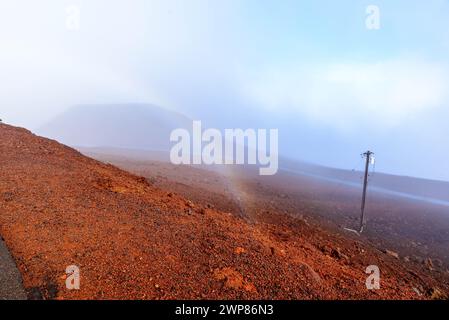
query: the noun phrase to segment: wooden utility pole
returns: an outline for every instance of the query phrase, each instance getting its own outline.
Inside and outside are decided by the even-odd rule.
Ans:
[[[363,189],[362,199],[361,210],[360,229],[359,233],[362,233],[364,228],[364,214],[365,208],[366,196],[368,180],[368,176],[369,166],[371,159],[372,155],[374,155],[374,153],[368,150],[368,151],[362,154],[362,156],[366,158],[365,171]]]

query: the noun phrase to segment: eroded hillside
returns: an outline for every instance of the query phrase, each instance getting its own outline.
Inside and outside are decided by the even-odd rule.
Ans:
[[[280,213],[273,213],[270,219],[249,222],[230,213],[219,211],[211,205],[195,203],[171,191],[157,188],[145,179],[89,158],[70,148],[53,141],[36,136],[23,129],[0,124],[0,232],[13,256],[23,277],[24,285],[30,298],[91,299],[234,299],[392,299],[414,299],[440,297],[449,291],[447,284],[439,278],[419,270],[405,268],[400,261],[352,238],[346,238]],[[381,290],[366,290],[366,266],[377,264],[382,273]],[[70,265],[77,265],[81,271],[81,290],[70,290],[65,289],[66,268]],[[422,295],[415,292],[417,287],[422,288]]]

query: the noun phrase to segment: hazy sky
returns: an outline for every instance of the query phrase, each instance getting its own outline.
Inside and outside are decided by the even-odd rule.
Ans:
[[[298,0],[88,0],[84,1],[42,0],[1,0],[0,5],[0,117],[9,123],[35,128],[72,105],[83,103],[149,102],[181,111],[212,126],[225,127],[279,128],[281,152],[289,156],[336,167],[351,168],[359,159],[359,154],[369,148],[377,153],[377,170],[393,173],[449,180],[449,0],[424,1]],[[380,30],[368,30],[365,25],[367,5],[377,5],[380,10]],[[79,30],[75,22],[79,9]]]

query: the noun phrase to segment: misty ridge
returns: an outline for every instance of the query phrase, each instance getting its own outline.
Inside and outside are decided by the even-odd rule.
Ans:
[[[181,128],[191,132],[193,120],[189,116],[154,105],[153,104],[111,104],[77,105],[72,107],[36,130],[37,134],[53,139],[85,151],[124,155],[128,154],[130,157],[170,162],[169,152],[174,143],[170,141],[170,134],[175,130]],[[384,192],[418,201],[427,201],[442,205],[449,206],[449,182],[387,174],[380,172],[372,172],[369,183],[374,192]],[[346,170],[324,166],[285,156],[281,152],[279,156],[279,170],[313,177],[325,180],[329,183],[340,183],[355,187],[360,187],[362,183],[362,167]],[[245,158],[250,151],[245,143],[244,148]],[[358,153],[352,156],[357,160]]]
[[[80,105],[72,107],[37,130],[37,134],[52,138],[70,146],[87,147],[109,147],[161,151],[168,151],[170,147],[169,137],[172,130],[179,128],[187,128],[191,127],[192,120],[182,114],[152,105],[138,104],[132,104],[122,105],[116,104],[114,105]]]

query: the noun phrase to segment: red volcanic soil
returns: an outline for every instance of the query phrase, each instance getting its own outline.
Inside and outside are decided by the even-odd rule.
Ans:
[[[0,232],[12,254],[22,275],[25,288],[30,298],[59,299],[321,299],[419,299],[442,298],[448,295],[449,287],[443,274],[428,272],[384,253],[354,237],[340,235],[299,218],[279,212],[262,213],[250,220],[216,209],[202,201],[192,201],[173,191],[156,186],[152,180],[143,178],[89,158],[70,148],[53,141],[38,137],[23,129],[0,124]],[[77,265],[81,271],[81,289],[69,291],[65,287],[65,270],[68,265]],[[379,266],[381,273],[381,290],[366,290],[366,267],[373,264]]]

